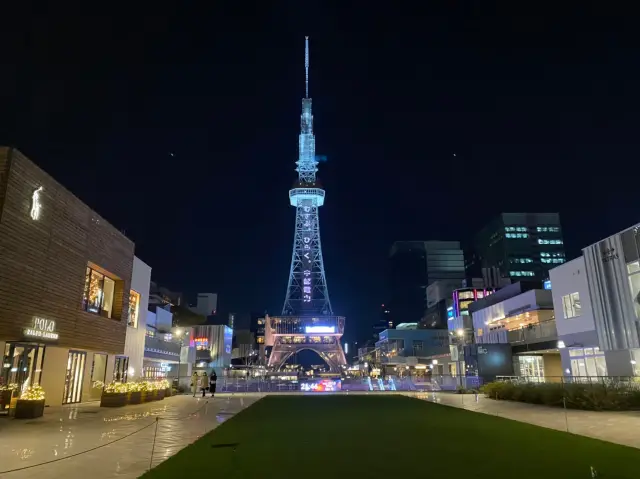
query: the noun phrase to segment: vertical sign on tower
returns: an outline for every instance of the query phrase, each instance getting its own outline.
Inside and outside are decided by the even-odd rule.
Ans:
[[[312,274],[313,266],[312,250],[313,234],[312,214],[311,213],[312,206],[305,204],[301,207],[303,210],[301,217],[302,243],[301,262],[302,270],[302,299],[303,309],[309,309],[312,303],[313,289],[313,278]]]

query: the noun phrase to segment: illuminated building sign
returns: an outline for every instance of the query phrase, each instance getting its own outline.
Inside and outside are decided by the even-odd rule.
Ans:
[[[300,257],[302,269],[302,297],[303,307],[311,307],[313,291],[312,271],[313,265],[312,248],[313,225],[311,220],[312,216],[311,211],[311,206],[306,205],[302,206],[303,212],[301,216],[302,251],[300,253]]]
[[[43,319],[45,318],[34,317],[32,327],[24,329],[24,336],[31,338],[37,338],[53,340],[56,340],[60,337],[56,331],[56,322],[53,320]]]
[[[341,390],[341,380],[334,380],[324,379],[319,381],[313,382],[304,382],[300,383],[300,390],[304,392],[332,392]]]
[[[30,212],[30,216],[34,221],[39,219],[42,207],[40,200],[40,194],[44,187],[40,186],[33,192],[32,197],[32,204]]]
[[[208,345],[209,341],[208,338],[204,337],[198,337],[200,338],[195,338],[191,341],[193,341],[193,345],[197,350],[201,350],[208,349],[209,343]]]
[[[325,333],[325,334],[329,333],[330,334],[335,333],[335,327],[333,326],[307,326],[305,329],[305,333],[311,333],[320,334]]]

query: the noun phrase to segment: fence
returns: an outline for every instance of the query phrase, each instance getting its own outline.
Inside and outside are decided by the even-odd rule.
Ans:
[[[341,378],[341,391],[455,391],[461,389],[478,389],[483,382],[482,378],[475,376],[459,376],[433,375],[422,378],[410,377],[388,376],[381,378]],[[217,378],[217,392],[228,393],[263,393],[292,392],[301,390],[300,383],[315,380],[320,378],[300,378],[296,381],[276,379],[256,378]]]

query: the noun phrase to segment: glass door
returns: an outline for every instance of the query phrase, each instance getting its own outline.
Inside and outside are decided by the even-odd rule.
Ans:
[[[94,353],[91,372],[91,389],[90,400],[100,400],[103,391],[106,374],[107,355],[105,354]]]
[[[84,375],[84,370],[86,358],[86,352],[74,351],[70,351],[68,357],[63,400],[63,404],[80,403],[82,396],[82,386]]]
[[[45,346],[37,344],[25,343],[7,343],[5,346],[2,368],[2,374],[0,377],[0,385],[7,385],[16,384],[18,391],[18,395],[29,386],[40,383]]]

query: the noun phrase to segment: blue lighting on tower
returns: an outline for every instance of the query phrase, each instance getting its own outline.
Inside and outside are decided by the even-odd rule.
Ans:
[[[302,101],[302,108],[299,141],[299,157],[296,163],[298,178],[293,187],[289,192],[290,204],[296,208],[296,218],[293,249],[289,281],[282,315],[305,314],[333,314],[328,294],[321,247],[318,208],[324,204],[325,192],[316,179],[318,160],[315,153],[315,136],[313,132],[312,100],[309,96],[309,42],[306,36],[305,41],[305,97]]]

